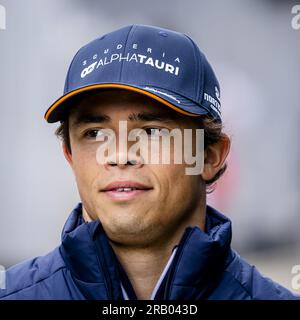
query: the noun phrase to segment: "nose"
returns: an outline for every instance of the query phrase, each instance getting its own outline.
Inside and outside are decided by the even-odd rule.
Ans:
[[[142,167],[144,165],[143,161],[141,157],[137,155],[127,155],[127,159],[126,160],[126,155],[123,155],[119,153],[117,158],[117,162],[114,158],[114,160],[108,158],[104,165],[105,169],[109,170],[113,167],[117,167],[121,169],[129,168],[133,168],[137,169]]]

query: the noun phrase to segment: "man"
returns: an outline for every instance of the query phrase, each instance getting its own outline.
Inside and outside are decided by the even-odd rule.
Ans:
[[[206,191],[226,170],[226,160],[230,147],[230,139],[222,131],[219,84],[207,59],[194,42],[186,35],[152,26],[132,25],[117,30],[98,38],[80,49],[73,59],[68,72],[64,93],[46,112],[45,118],[49,123],[61,121],[57,133],[63,140],[63,152],[74,173],[81,201],[70,215],[63,230],[61,245],[45,256],[24,262],[9,269],[6,275],[6,289],[0,291],[0,299],[161,299],[297,299],[291,292],[263,276],[231,249],[231,224],[228,218],[206,204]],[[203,156],[199,172],[191,172],[191,161],[174,161],[181,148]],[[139,153],[133,151],[133,139],[124,140],[123,127],[125,123],[127,132],[141,132]],[[174,133],[172,143],[160,145],[159,153],[151,148],[162,137],[169,137]],[[170,154],[170,162],[163,163],[160,152],[167,150]],[[159,162],[148,161],[147,150],[152,155],[159,155]],[[197,139],[199,130],[204,134],[204,145]],[[192,139],[185,139],[186,130],[192,130]],[[185,145],[178,144],[182,138]]]

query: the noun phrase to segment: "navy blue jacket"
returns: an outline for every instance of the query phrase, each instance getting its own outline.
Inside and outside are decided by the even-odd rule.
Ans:
[[[80,202],[69,217],[63,229],[61,245],[48,254],[16,265],[7,270],[6,277],[6,289],[0,289],[0,299],[98,299],[123,300],[124,298],[121,287],[121,282],[130,299],[136,299],[135,293],[125,272],[118,260],[99,221],[84,222],[82,216],[82,206]],[[271,280],[262,276],[255,267],[250,265],[245,261],[230,247],[231,239],[231,221],[213,208],[207,205],[206,209],[207,217],[205,233],[197,227],[187,227],[176,250],[173,260],[156,293],[155,298],[160,300],[181,299],[240,299],[244,300],[259,299],[300,299],[289,291]]]

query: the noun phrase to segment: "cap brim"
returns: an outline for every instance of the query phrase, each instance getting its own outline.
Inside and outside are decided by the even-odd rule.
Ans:
[[[205,115],[209,112],[203,107],[193,101],[182,96],[174,93],[168,90],[149,86],[138,86],[126,84],[114,83],[103,83],[101,84],[95,84],[82,87],[69,92],[61,97],[57,100],[49,107],[44,116],[45,120],[50,123],[53,123],[64,119],[64,116],[73,98],[93,90],[118,89],[123,89],[133,91],[147,96],[156,100],[178,112],[182,113],[182,114],[195,117]]]

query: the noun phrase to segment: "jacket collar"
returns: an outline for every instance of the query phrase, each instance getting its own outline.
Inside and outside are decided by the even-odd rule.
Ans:
[[[163,298],[164,300],[183,299],[205,299],[217,285],[224,270],[227,264],[232,260],[233,256],[230,247],[232,233],[230,220],[213,208],[207,205],[206,210],[206,220],[205,233],[197,227],[187,227],[180,242],[169,273]]]
[[[206,223],[205,232],[194,226],[187,227],[178,245],[175,256],[162,284],[156,295],[156,299],[201,299],[206,298],[216,285],[220,276],[226,265],[232,258],[230,247],[231,239],[231,223],[229,219],[207,204],[206,209]],[[128,287],[132,292],[132,287],[109,242],[100,222],[94,221],[87,223],[82,219],[82,204],[79,203],[67,220],[63,229],[60,251],[76,285],[87,299],[123,299],[120,283],[120,279],[127,278]]]

